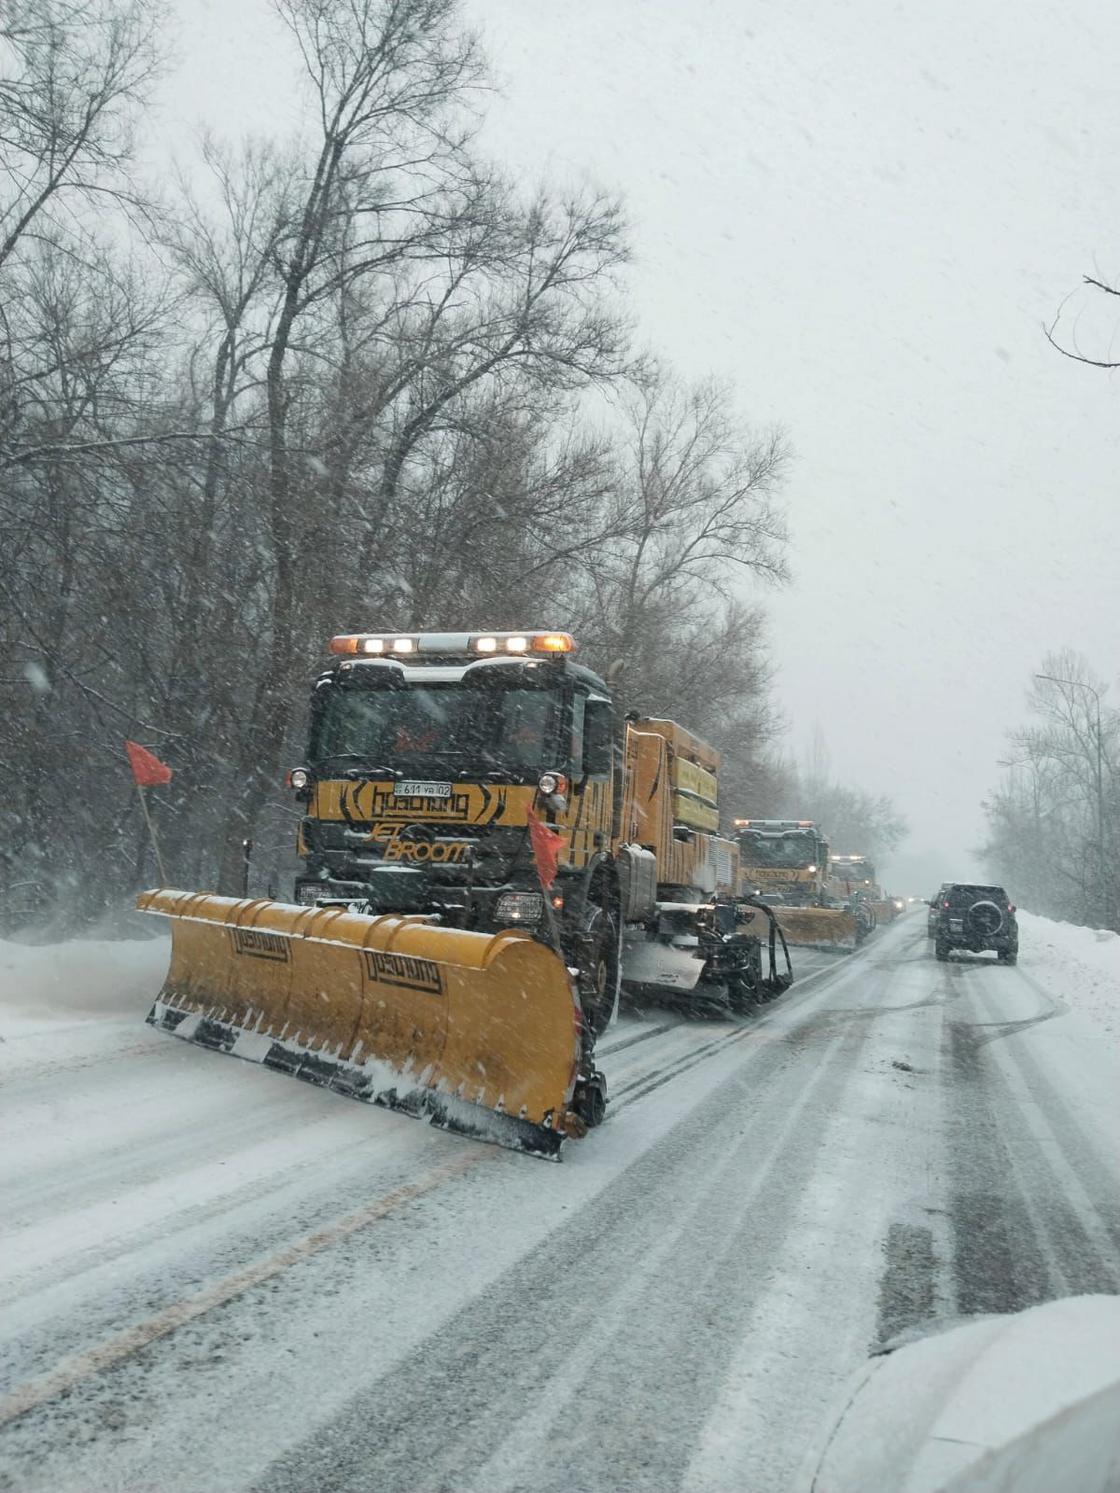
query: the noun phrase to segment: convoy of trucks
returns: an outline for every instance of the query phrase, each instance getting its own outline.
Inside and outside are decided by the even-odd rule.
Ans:
[[[140,896],[142,909],[171,919],[170,971],[148,1020],[197,1044],[259,1061],[357,1098],[396,1107],[450,1128],[548,1157],[604,1119],[607,1097],[594,1046],[615,1013],[623,986],[647,1000],[736,1013],[781,994],[792,981],[788,942],[850,949],[873,925],[881,896],[866,858],[830,855],[826,837],[811,821],[735,820],[731,836],[720,834],[719,752],[672,720],[621,715],[606,680],[579,662],[569,633],[529,629],[507,632],[341,634],[330,641],[331,661],[313,683],[307,756],[287,778],[303,810],[297,839],[302,865],[291,902],[157,889]]]
[[[773,912],[744,880],[738,843],[719,834],[718,752],[669,719],[620,718],[608,683],[574,658],[575,642],[568,633],[530,630],[483,633],[344,634],[331,639],[332,662],[314,682],[307,758],[288,778],[304,810],[297,844],[303,863],[292,904],[159,889],[141,896],[140,906],[172,920],[172,966],[149,1020],[181,1037],[277,1067],[359,1098],[400,1107],[439,1123],[547,1156],[603,1119],[607,1097],[594,1046],[615,1012],[622,983],[650,998],[737,1011],[781,993],[793,979],[786,942]]]

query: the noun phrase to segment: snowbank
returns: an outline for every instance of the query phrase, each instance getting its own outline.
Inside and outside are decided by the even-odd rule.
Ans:
[[[1061,998],[1069,1007],[1090,1020],[1115,1046],[1120,1047],[1120,934],[1055,921],[1019,910],[1021,948],[1020,963],[1023,970]]]
[[[35,946],[0,940],[0,1023],[5,1033],[17,1026],[23,1030],[53,1021],[83,1019],[147,1011],[166,974],[170,948],[170,938],[160,937],[140,940],[76,940],[59,944]]]
[[[844,1410],[810,1482],[819,1493],[864,1493],[875,1488],[905,1493],[1045,1493],[1066,1488],[1085,1493],[1105,1493],[1116,1486],[1112,1476],[1120,1450],[1120,1304],[1114,1296],[1091,1295],[1049,1302],[1013,1315],[981,1318],[908,1344],[870,1362],[844,1391]]]

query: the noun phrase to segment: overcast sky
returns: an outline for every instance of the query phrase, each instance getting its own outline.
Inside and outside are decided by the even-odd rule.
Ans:
[[[1112,684],[1117,679],[1120,429],[1118,375],[1085,369],[1049,349],[1040,331],[1085,272],[1120,278],[1120,5],[1111,0],[688,0],[465,0],[466,14],[481,27],[503,91],[492,103],[485,141],[521,178],[587,179],[622,190],[635,228],[632,291],[643,339],[691,377],[714,373],[734,380],[745,416],[785,427],[798,456],[789,486],[795,583],[768,598],[780,699],[799,755],[819,725],[837,777],[892,796],[913,827],[898,874],[971,875],[969,851],[984,835],[979,802],[997,779],[1005,729],[1021,720],[1028,677],[1050,648],[1080,649]],[[266,130],[289,116],[293,73],[266,0],[177,0],[181,65],[164,90],[164,131],[184,144],[203,121],[221,135]],[[1120,354],[1119,318],[1078,291],[1065,314],[1092,355]]]

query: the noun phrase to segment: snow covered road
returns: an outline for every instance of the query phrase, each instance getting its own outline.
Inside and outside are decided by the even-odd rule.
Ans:
[[[679,1022],[655,1012],[625,1020],[604,1045],[613,1117],[557,1167],[469,1142],[160,1036],[141,1025],[147,1002],[52,1027],[5,1017],[0,1152],[4,1236],[0,1244],[0,1487],[21,1490],[533,1490],[783,1490],[797,1487],[797,1468],[845,1377],[882,1338],[935,1318],[1014,1309],[1059,1295],[1120,1290],[1119,1051],[1090,1011],[1077,1009],[1042,920],[1025,922],[1019,968],[966,959],[936,964],[920,918],[908,917],[848,960],[803,954],[793,992],[749,1022]]]

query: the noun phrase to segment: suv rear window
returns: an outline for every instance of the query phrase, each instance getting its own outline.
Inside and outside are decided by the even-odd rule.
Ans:
[[[945,894],[953,906],[965,905],[969,906],[979,900],[988,900],[998,903],[1006,904],[1008,899],[1005,890],[1000,886],[962,885],[948,887]]]

